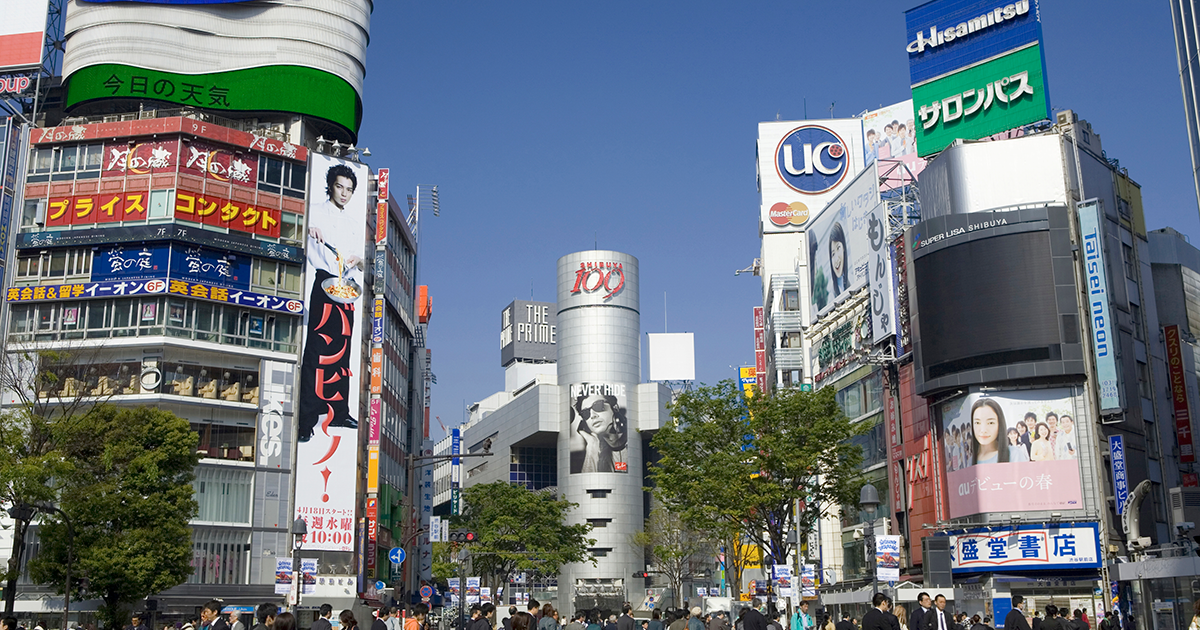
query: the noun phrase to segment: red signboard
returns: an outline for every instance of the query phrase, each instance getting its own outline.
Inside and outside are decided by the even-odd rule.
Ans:
[[[1179,327],[1175,324],[1164,328],[1167,361],[1172,403],[1175,419],[1175,426],[1180,452],[1179,460],[1183,463],[1195,462],[1190,414]]]
[[[377,223],[376,240],[377,244],[385,243],[387,238],[388,210],[388,202],[382,200],[377,203],[377,215],[376,219]]]
[[[372,348],[371,353],[370,392],[373,394],[381,394],[382,390],[382,372],[383,352],[382,348]]]
[[[194,141],[185,143],[181,149],[180,164],[180,171],[186,172],[224,183],[231,183],[254,188],[258,180],[258,158],[247,151],[234,151],[211,144]]]
[[[168,141],[132,143],[121,142],[105,144],[102,156],[102,176],[106,178],[130,175],[140,175],[175,172],[179,164],[179,140],[173,139]]]
[[[887,432],[887,443],[889,450],[889,483],[892,496],[893,512],[899,512],[904,511],[903,496],[901,481],[900,463],[903,459],[904,449],[901,439],[896,398],[891,387],[885,387],[884,394],[886,402]]]
[[[183,133],[303,162],[307,161],[307,149],[299,145],[184,117],[175,117],[76,125],[65,125],[32,130],[30,142],[35,145],[81,141],[104,140],[137,136],[151,136],[156,134]]]
[[[377,200],[381,202],[389,200],[389,191],[390,169],[386,168],[382,168],[378,170],[377,181]]]
[[[366,510],[367,532],[367,544],[366,565],[368,576],[374,577],[376,565],[376,549],[378,517],[378,498],[368,498]]]
[[[760,329],[765,328],[764,307],[753,307],[754,329]]]
[[[755,342],[755,351],[765,351],[765,331],[760,328],[754,330]]]
[[[51,197],[48,201],[45,227],[55,227],[125,221],[145,221],[147,217],[146,207],[148,204],[149,190],[118,193],[102,193],[73,197]]]
[[[277,208],[260,208],[246,203],[181,189],[176,192],[174,218],[276,238],[280,235],[281,210]]]

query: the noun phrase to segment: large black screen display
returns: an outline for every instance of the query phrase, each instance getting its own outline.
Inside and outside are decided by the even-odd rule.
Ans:
[[[1052,268],[1049,231],[1038,231],[992,237],[945,248],[916,259],[914,272],[918,294],[921,364],[928,380],[963,370],[1057,358],[1060,341]]]

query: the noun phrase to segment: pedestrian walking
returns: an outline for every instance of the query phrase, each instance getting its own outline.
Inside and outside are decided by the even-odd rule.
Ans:
[[[339,615],[340,630],[357,630],[358,624],[356,619],[352,611],[348,609],[344,609]]]
[[[255,615],[257,623],[252,630],[272,630],[275,620],[278,615],[278,608],[276,604],[267,602],[260,604],[255,611]],[[188,630],[186,626],[180,630]]]
[[[273,630],[298,630],[295,616],[289,612],[284,612],[276,616],[273,625]]]
[[[311,627],[311,630],[333,630],[331,619],[332,613],[332,606],[327,603],[320,606],[318,612],[318,618]]]

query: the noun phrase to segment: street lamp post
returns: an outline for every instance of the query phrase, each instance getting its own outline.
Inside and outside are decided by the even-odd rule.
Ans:
[[[864,533],[864,538],[867,555],[868,570],[871,577],[872,593],[877,592],[878,588],[877,576],[877,568],[875,556],[875,531],[874,527],[875,513],[880,503],[878,491],[873,485],[868,483],[861,488],[860,495],[860,506],[870,517]]]
[[[294,607],[298,609],[301,599],[301,593],[303,586],[303,573],[300,564],[300,552],[304,539],[308,532],[306,521],[301,518],[296,518],[292,527],[293,543],[292,564],[293,578],[292,601]]]
[[[68,556],[65,569],[64,596],[63,630],[67,630],[69,626],[71,575],[73,563],[74,536],[72,523],[65,512],[53,504],[43,501],[37,501],[32,504],[20,503],[10,508],[9,513],[14,520],[29,522],[38,510],[55,512],[61,516],[67,528],[68,540]]]

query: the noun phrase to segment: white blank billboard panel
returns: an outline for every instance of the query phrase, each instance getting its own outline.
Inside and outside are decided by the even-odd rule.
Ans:
[[[649,381],[695,380],[694,333],[648,333]]]
[[[49,0],[0,0],[0,16],[4,16],[0,23],[0,71],[37,67],[41,65],[42,52]]]

